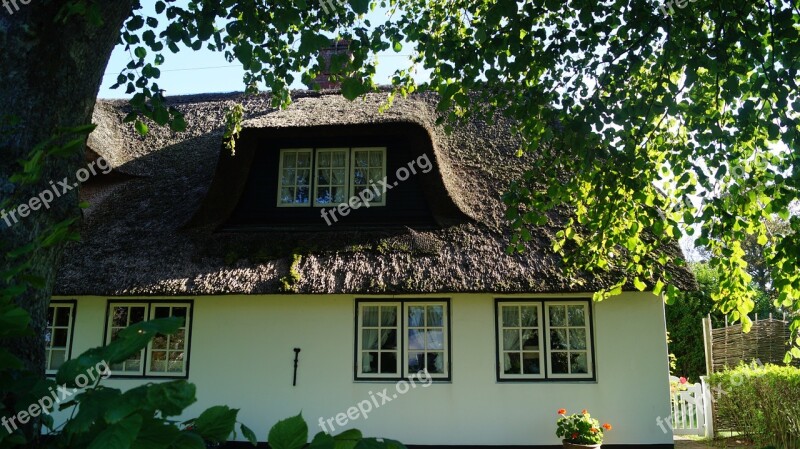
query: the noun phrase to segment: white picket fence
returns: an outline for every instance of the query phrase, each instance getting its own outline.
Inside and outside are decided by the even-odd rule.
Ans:
[[[709,438],[713,437],[713,421],[711,417],[712,409],[710,390],[703,376],[700,383],[692,384],[683,384],[686,390],[678,391],[671,395],[671,426],[674,435],[697,435]],[[679,379],[671,376],[670,381],[679,381]]]

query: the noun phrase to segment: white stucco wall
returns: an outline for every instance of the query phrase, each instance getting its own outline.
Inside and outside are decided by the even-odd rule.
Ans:
[[[671,444],[673,439],[656,425],[656,418],[669,416],[667,355],[663,301],[649,293],[628,293],[593,305],[597,381],[579,382],[498,383],[496,378],[495,299],[503,297],[484,294],[430,296],[451,298],[452,381],[416,388],[370,412],[367,419],[359,418],[345,426],[359,428],[367,435],[394,438],[408,444],[445,445],[535,445],[558,444],[555,434],[556,410],[562,408],[575,413],[586,407],[596,417],[615,426],[605,437],[608,444]],[[293,296],[228,296],[181,298],[194,300],[189,380],[198,386],[198,402],[190,408],[184,418],[194,417],[208,406],[222,404],[241,409],[239,420],[255,430],[260,440],[265,440],[269,428],[278,420],[302,412],[308,422],[311,435],[319,431],[318,418],[331,418],[386,388],[391,396],[395,391],[395,382],[354,382],[354,296],[342,295]],[[72,355],[102,344],[107,297],[57,297],[78,300]],[[126,389],[153,379],[109,379],[106,385]],[[294,347],[302,348],[296,388],[292,386]],[[576,296],[540,295],[531,298],[572,298]],[[121,299],[170,299],[166,298],[112,298]]]

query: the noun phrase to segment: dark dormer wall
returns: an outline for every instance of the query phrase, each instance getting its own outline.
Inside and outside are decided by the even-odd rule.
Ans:
[[[440,175],[427,133],[417,125],[399,124],[331,126],[307,128],[273,129],[249,129],[247,138],[239,141],[237,153],[243,150],[252,155],[252,161],[237,204],[222,228],[228,230],[244,230],[262,228],[322,228],[334,230],[339,228],[398,227],[432,227],[437,226],[429,204],[441,202],[435,195],[446,195],[443,188],[435,188],[442,180],[435,178]],[[328,148],[333,147],[386,147],[386,173],[391,189],[386,192],[386,205],[352,209],[346,217],[336,213],[337,221],[324,219],[321,214],[322,207],[277,207],[280,149],[295,148]],[[429,173],[423,173],[420,164],[415,164],[417,172],[404,181],[397,180],[397,171],[424,156],[431,163]],[[335,206],[324,207],[329,210]]]

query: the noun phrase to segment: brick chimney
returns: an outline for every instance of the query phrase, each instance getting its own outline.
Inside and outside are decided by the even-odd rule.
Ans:
[[[325,48],[320,50],[319,61],[321,72],[314,80],[316,84],[320,86],[321,89],[337,89],[341,86],[339,82],[330,80],[331,72],[330,68],[331,62],[331,58],[335,55],[352,55],[348,48],[351,41],[345,40],[331,40],[330,45]]]

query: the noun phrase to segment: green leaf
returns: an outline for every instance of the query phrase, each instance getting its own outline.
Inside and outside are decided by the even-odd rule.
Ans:
[[[203,412],[194,422],[194,430],[205,439],[214,442],[221,443],[226,442],[228,438],[234,431],[238,409],[231,409],[226,406],[214,406]]]
[[[282,420],[275,424],[269,432],[268,443],[272,449],[300,449],[304,447],[308,440],[308,427],[301,414],[293,417]]]
[[[142,121],[140,120],[136,120],[135,124],[135,128],[138,133],[142,136],[146,136],[148,134],[149,130],[148,126]]]
[[[311,443],[307,447],[306,449],[335,449],[335,441],[333,437],[328,434],[324,432],[318,432],[314,437]]]
[[[19,370],[23,368],[23,364],[17,357],[12,354],[5,348],[0,348],[0,371],[11,369]]]
[[[360,96],[370,91],[370,87],[364,83],[361,79],[355,78],[348,78],[343,81],[341,88],[342,95],[349,100],[354,100]]]
[[[647,287],[646,284],[637,277],[634,277],[633,282],[636,289],[640,291],[644,291]]]
[[[250,428],[243,424],[240,424],[240,430],[243,436],[254,446],[256,446],[258,442],[257,438],[255,434]]]
[[[141,415],[133,415],[118,423],[108,427],[99,434],[88,447],[88,449],[129,449],[136,437],[141,427],[142,419]]]
[[[366,14],[369,10],[370,0],[350,0],[348,3],[350,4],[353,10],[357,14]]]
[[[343,432],[339,434],[334,437],[335,443],[335,449],[354,449],[357,443],[362,439],[363,435],[359,430],[355,429],[351,429]]]

